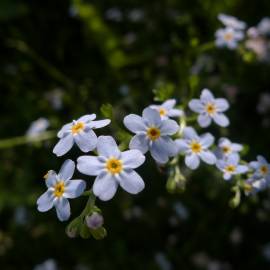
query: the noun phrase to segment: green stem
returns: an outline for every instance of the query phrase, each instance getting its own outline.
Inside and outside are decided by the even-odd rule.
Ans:
[[[88,200],[84,209],[80,215],[81,216],[79,217],[83,219],[87,214],[89,214],[95,205],[96,196],[94,195],[92,190],[90,190],[85,192],[84,191],[83,195],[89,194],[89,196]]]
[[[0,140],[0,149],[5,148],[16,147],[14,146],[22,145],[30,143],[34,143],[44,141],[55,137],[56,136],[56,132],[54,131],[47,131],[40,134],[41,135],[31,136],[27,135],[5,139]]]

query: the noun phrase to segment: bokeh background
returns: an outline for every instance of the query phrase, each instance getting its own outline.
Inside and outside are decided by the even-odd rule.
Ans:
[[[49,123],[48,130],[54,132],[64,124],[87,113],[97,113],[100,118],[113,115],[111,127],[100,131],[104,134],[111,133],[120,141],[124,139],[122,119],[129,112],[140,113],[144,107],[154,102],[154,88],[161,99],[163,95],[176,98],[184,104],[192,97],[198,96],[201,89],[205,87],[211,88],[215,95],[229,98],[231,105],[229,116],[232,122],[229,131],[210,128],[212,133],[229,136],[232,140],[246,145],[248,161],[255,159],[258,153],[269,159],[270,101],[270,67],[267,62],[247,61],[237,53],[229,50],[208,49],[203,45],[213,41],[215,32],[221,25],[216,16],[222,12],[239,17],[250,26],[255,25],[264,17],[270,14],[270,0],[247,1],[243,0],[212,1],[208,0],[157,0],[153,1],[119,0],[68,1],[0,0],[0,187],[0,268],[4,270],[19,269],[73,269],[77,270],[136,269],[159,269],[163,270],[186,269],[229,270],[270,269],[270,193],[266,191],[253,198],[242,198],[240,207],[233,209],[228,205],[232,195],[231,188],[213,168],[203,166],[193,174],[186,172],[188,181],[185,192],[170,194],[166,189],[166,173],[157,169],[155,164],[150,160],[139,170],[146,183],[146,189],[136,197],[119,190],[114,199],[106,203],[98,202],[98,206],[103,210],[108,236],[102,241],[67,238],[65,231],[66,223],[59,222],[54,212],[40,213],[36,210],[36,198],[45,191],[43,176],[49,168],[58,170],[65,158],[55,158],[52,149],[57,140],[49,133],[48,138],[40,142],[25,143],[25,137],[16,137],[32,134],[29,128],[33,121],[42,118],[41,127]],[[86,197],[72,201],[73,218],[79,214],[86,202]],[[80,153],[75,148],[66,156],[75,160]],[[89,188],[94,179],[87,178]]]

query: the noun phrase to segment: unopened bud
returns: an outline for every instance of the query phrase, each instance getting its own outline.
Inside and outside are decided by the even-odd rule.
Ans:
[[[85,218],[86,224],[90,229],[94,229],[94,230],[99,228],[104,224],[104,220],[102,215],[96,212],[95,211],[92,215],[88,216]]]

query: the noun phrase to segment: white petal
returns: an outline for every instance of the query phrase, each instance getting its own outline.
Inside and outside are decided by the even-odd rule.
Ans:
[[[215,156],[212,152],[208,151],[203,151],[200,155],[201,159],[206,163],[212,165],[216,163],[216,158]]]
[[[142,117],[134,114],[130,114],[124,118],[124,124],[128,130],[129,129],[131,132],[135,133],[142,132],[146,130],[147,128],[144,122]]]
[[[244,165],[239,165],[238,167],[237,165],[236,172],[239,174],[246,173],[248,171],[248,167]]]
[[[167,114],[169,117],[179,117],[183,115],[183,111],[179,109],[172,109],[168,111]]]
[[[150,126],[154,125],[153,126],[159,127],[161,123],[161,118],[159,113],[155,110],[150,108],[146,108],[145,110],[144,108],[143,115],[143,119],[147,121],[148,125]]]
[[[229,104],[227,100],[222,98],[219,98],[215,99],[215,104],[217,108],[218,112],[223,112],[227,110],[228,110],[229,106]]]
[[[230,155],[227,159],[227,163],[233,165],[237,165],[239,161],[239,155],[234,153]]]
[[[166,100],[160,107],[165,108],[167,110],[169,110],[173,108],[176,104],[176,100],[174,99],[168,99],[170,100]]]
[[[179,129],[179,126],[176,121],[172,120],[165,120],[163,121],[162,121],[160,129],[161,131],[161,135],[172,135],[176,133]]]
[[[198,139],[198,136],[195,130],[191,127],[185,127],[183,131],[183,134],[184,138],[192,140],[193,139]]]
[[[86,185],[85,181],[81,180],[71,180],[70,182],[69,180],[65,187],[64,197],[65,196],[67,198],[75,198],[80,196],[84,191],[86,187]]]
[[[59,140],[59,141],[55,146],[53,150],[53,153],[57,155],[57,156],[61,156],[67,153],[72,147],[74,143],[73,135],[69,134],[67,135]]]
[[[188,168],[189,166],[189,168],[194,170],[198,168],[200,163],[199,157],[197,155],[193,154],[189,155],[188,154],[185,158],[185,163]]]
[[[209,133],[207,133],[200,136],[200,142],[204,148],[208,148],[213,144],[215,139],[213,135]]]
[[[239,152],[243,150],[243,146],[241,144],[233,143],[232,146],[232,150],[238,152]]]
[[[78,146],[82,152],[88,152],[96,148],[97,142],[97,137],[94,131],[92,130],[90,130],[86,132],[83,131],[74,136],[75,141]]]
[[[227,127],[229,125],[229,121],[227,117],[223,114],[221,113],[216,113],[215,115],[214,113],[213,119],[215,122],[217,124],[223,127]]]
[[[62,180],[70,180],[74,173],[75,167],[75,163],[71,160],[69,159],[65,161],[62,166],[59,173],[59,178]]]
[[[107,158],[112,157],[118,158],[120,154],[120,151],[113,137],[109,136],[101,136],[99,137],[98,138],[97,147],[97,151],[100,156],[107,157]]]
[[[57,134],[57,137],[60,138],[62,138],[65,134],[66,136],[68,132],[69,134],[72,126],[72,123],[67,123],[69,124],[65,124]]]
[[[103,173],[96,178],[93,187],[93,193],[100,199],[104,201],[107,201],[111,199],[115,195],[117,188],[118,184],[114,178],[109,174],[107,174]]]
[[[198,118],[198,123],[200,126],[201,127],[205,128],[209,126],[210,125],[212,120],[210,116],[207,114],[200,114]]]
[[[177,146],[177,152],[183,153],[187,151],[189,148],[188,143],[183,139],[179,139],[175,140],[175,142]]]
[[[259,155],[258,154],[257,159],[259,162],[259,163],[267,165],[269,163],[267,161],[263,156]]]
[[[226,172],[225,174],[224,172],[223,178],[226,180],[230,180],[232,176],[231,174]]]
[[[55,184],[57,180],[57,175],[55,171],[51,170],[49,171],[48,171],[45,181],[47,187],[49,188],[55,185]]]
[[[214,96],[213,95],[209,89],[203,89],[200,97],[201,100],[206,103],[210,102],[214,100]]]
[[[133,149],[135,150],[130,150],[122,152],[121,155],[121,159],[123,160],[124,168],[125,169],[134,169],[140,166],[144,163],[145,159],[145,156],[140,152],[142,151],[137,150]]]
[[[110,124],[111,122],[111,120],[107,119],[103,119],[105,120],[92,121],[88,124],[90,128],[91,128],[95,129],[104,127]]]
[[[96,176],[100,174],[104,169],[105,167],[105,163],[100,161],[100,160],[98,157],[94,156],[82,156],[77,159],[77,168],[81,173],[92,176]]]
[[[95,118],[96,120],[96,114],[87,114],[89,115],[85,115],[81,117],[76,121],[78,122],[82,122],[86,123],[94,120]]]
[[[58,199],[55,204],[57,215],[57,216],[60,221],[64,221],[69,219],[71,213],[70,210],[70,206],[69,201],[65,198],[61,197],[63,198]]]
[[[192,99],[189,103],[189,105],[188,103],[190,109],[195,112],[200,113],[202,113],[204,111],[204,107],[202,103],[199,99]]]
[[[136,135],[131,139],[129,146],[130,149],[137,149],[141,151],[144,154],[148,151],[149,147],[149,141],[146,137],[146,135],[140,134]]]
[[[48,191],[47,191],[41,195],[38,199],[37,201],[38,211],[43,212],[45,212],[49,210],[53,207],[53,197],[52,192]]]
[[[129,193],[134,194],[136,194],[143,190],[145,186],[143,179],[141,178],[139,174],[137,174],[134,170],[130,170],[132,171],[122,173],[120,176],[119,181],[120,186],[126,191]]]

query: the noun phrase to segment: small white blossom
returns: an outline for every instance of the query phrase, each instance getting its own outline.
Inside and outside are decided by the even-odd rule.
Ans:
[[[242,40],[244,37],[244,36],[243,32],[235,30],[235,29],[229,27],[225,27],[227,28],[218,29],[215,34],[216,39],[215,42],[217,47],[226,47],[233,50],[234,49],[236,49],[238,45],[238,42]]]
[[[218,159],[221,159],[226,158],[230,155],[233,154],[237,154],[237,156],[239,152],[243,150],[243,146],[240,144],[236,143],[232,143],[229,139],[225,138],[220,138],[218,142],[218,148],[216,152],[216,155]]]
[[[93,186],[93,193],[100,199],[104,201],[112,199],[116,192],[119,184],[125,191],[132,194],[136,194],[143,190],[145,185],[141,177],[136,173],[134,169],[140,166],[144,163],[145,159],[144,155],[139,150],[130,150],[122,152],[121,153],[114,139],[110,136],[99,136],[97,144],[97,148],[98,156],[82,156],[78,158],[77,168],[81,173],[92,176],[97,176]]]
[[[45,177],[45,181],[48,189],[45,193],[41,195],[37,201],[37,207],[40,212],[45,212],[51,209],[52,207],[56,207],[57,216],[60,221],[64,221],[70,218],[70,205],[68,199],[79,197],[84,191],[86,186],[85,181],[81,180],[71,180],[74,173],[75,167],[75,163],[71,160],[66,160],[62,166],[58,175],[53,170],[49,171]]]
[[[260,34],[265,35],[269,35],[270,33],[270,18],[268,17],[266,17],[262,19],[258,25],[257,28],[260,33]]]
[[[60,140],[53,149],[53,153],[57,155],[57,156],[61,156],[67,153],[72,147],[75,142],[82,152],[88,152],[92,150],[96,147],[97,141],[97,137],[93,129],[101,128],[106,126],[111,123],[109,119],[94,121],[96,114],[92,114],[90,115],[85,115],[81,117],[77,120],[75,120],[71,123],[64,125],[57,135]]]
[[[254,174],[254,178],[259,179],[263,178],[270,182],[270,163],[268,163],[266,159],[262,156],[258,156],[257,159],[257,161],[250,162],[249,166],[255,171]]]
[[[223,178],[226,180],[230,180],[232,176],[245,173],[248,171],[248,167],[245,165],[239,165],[239,155],[237,154],[232,154],[226,159],[218,160],[216,164],[218,169],[222,171],[223,173]]]
[[[178,124],[173,120],[168,119],[162,120],[159,113],[156,110],[149,108],[144,109],[142,117],[134,114],[130,114],[124,118],[124,123],[127,129],[136,134],[131,140],[129,145],[130,149],[138,149],[144,154],[149,150],[153,158],[159,163],[163,164],[169,161],[169,157],[176,156],[176,147],[175,143],[170,136],[175,134],[179,129]]]
[[[220,14],[219,13],[218,18],[226,27],[230,27],[236,30],[244,30],[246,27],[246,23],[237,19],[238,18],[228,15],[224,14]]]
[[[201,94],[200,99],[192,99],[189,103],[189,108],[193,111],[199,113],[198,122],[201,127],[207,127],[211,124],[212,120],[217,124],[223,127],[225,127],[229,125],[229,119],[222,113],[229,109],[229,105],[226,99],[222,98],[214,98],[213,94],[207,89],[203,89],[202,93]]]
[[[58,268],[55,260],[53,259],[48,259],[42,263],[35,266],[33,270],[58,270]]]
[[[34,137],[39,135],[45,131],[49,127],[50,123],[48,119],[43,117],[40,118],[32,122],[29,128],[26,133],[27,136],[30,137]]]
[[[204,134],[200,136],[198,135],[194,129],[190,127],[186,127],[183,131],[183,139],[178,139],[175,141],[178,147],[178,151],[185,154],[186,155],[185,159],[185,163],[189,168],[194,170],[198,168],[200,164],[200,159],[204,161],[206,163],[211,165],[215,164],[216,160],[216,158],[214,154],[210,151],[207,149],[213,144],[214,140],[214,137],[209,133]]]
[[[167,100],[163,103],[160,105],[150,105],[150,108],[154,109],[158,111],[160,115],[162,120],[167,119],[171,117],[173,118],[175,117],[179,117],[183,115],[183,111],[179,109],[175,109],[176,101],[175,99],[170,99],[168,100]]]

